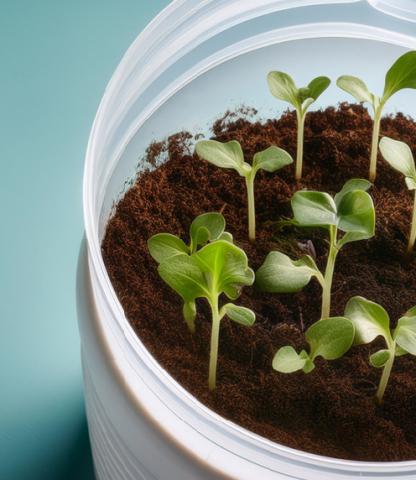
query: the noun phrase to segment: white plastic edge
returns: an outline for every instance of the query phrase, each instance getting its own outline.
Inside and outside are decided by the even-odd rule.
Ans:
[[[368,0],[369,4],[378,10],[384,13],[400,19],[405,20],[411,22],[416,22],[416,2],[413,0]]]

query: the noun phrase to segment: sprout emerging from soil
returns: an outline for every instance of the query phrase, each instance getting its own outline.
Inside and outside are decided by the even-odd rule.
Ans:
[[[172,242],[160,243],[161,235],[165,235],[165,241],[168,234],[160,234],[149,239],[149,249],[152,255],[157,261],[161,260],[158,269],[159,275],[184,300],[183,314],[192,332],[195,330],[196,298],[206,298],[211,310],[212,322],[210,352],[209,375],[208,381],[210,390],[216,387],[216,377],[219,337],[220,322],[226,315],[235,322],[247,326],[252,326],[255,321],[255,314],[250,309],[231,303],[227,303],[220,307],[219,298],[223,294],[231,300],[235,300],[239,297],[242,287],[252,285],[254,281],[254,271],[249,268],[247,256],[244,251],[229,241],[220,239],[212,241],[200,249],[192,253],[189,248],[183,243],[179,249],[174,246],[175,251],[172,255]],[[166,254],[162,253],[164,244],[166,248]]]
[[[355,328],[354,344],[359,345],[371,343],[375,339],[380,336],[385,340],[386,348],[379,350],[371,355],[369,359],[371,365],[377,368],[382,368],[383,370],[376,395],[377,402],[381,403],[390,377],[395,357],[401,356],[407,354],[416,355],[416,307],[412,308],[402,317],[398,320],[396,328],[392,331],[390,329],[390,318],[386,311],[383,307],[360,296],[357,296],[350,299],[345,308],[345,317],[351,320]]]
[[[383,95],[380,97],[370,92],[363,80],[353,76],[344,75],[339,77],[336,84],[342,89],[350,94],[359,102],[367,102],[373,107],[374,119],[370,160],[369,178],[371,182],[375,181],[376,176],[378,147],[381,117],[383,109],[387,101],[397,92],[406,88],[416,89],[416,51],[410,51],[399,57],[386,74]]]
[[[265,150],[255,154],[251,165],[244,161],[244,155],[240,144],[235,140],[223,143],[213,140],[206,140],[197,142],[195,150],[198,156],[212,164],[221,168],[230,168],[236,170],[240,176],[245,178],[247,193],[248,215],[248,228],[250,241],[254,241],[256,237],[255,194],[254,196],[254,180],[257,173],[260,169],[270,172],[274,172],[294,162],[292,157],[284,150],[275,146],[271,146]]]
[[[296,261],[292,261],[286,254],[274,251],[269,253],[256,275],[256,283],[261,290],[276,293],[292,293],[297,292],[304,288],[314,276],[318,280],[323,289],[322,300],[321,319],[330,317],[331,292],[335,263],[339,251],[347,243],[371,238],[374,234],[375,228],[375,213],[372,198],[367,192],[371,185],[367,180],[359,179],[352,179],[347,182],[339,193],[333,198],[327,193],[312,191],[299,191],[294,194],[291,201],[294,217],[289,223],[301,227],[320,227],[329,231],[329,250],[325,274],[321,273],[312,257],[307,255]],[[338,230],[346,233],[338,239]]]
[[[297,119],[297,149],[295,179],[298,180],[302,177],[303,160],[304,128],[306,114],[309,108],[328,87],[331,82],[329,78],[324,76],[317,77],[310,82],[307,87],[297,88],[292,78],[286,73],[277,71],[273,71],[269,73],[267,78],[270,91],[274,97],[289,103],[295,108]]]
[[[217,240],[224,240],[233,243],[233,238],[231,234],[225,231],[225,220],[222,214],[217,212],[209,212],[196,217],[191,224],[189,231],[190,244],[186,245],[184,241],[177,236],[167,233],[162,233],[152,236],[148,241],[149,254],[160,264],[174,256],[185,254],[190,255],[196,252],[198,247],[203,246],[210,242]],[[196,309],[194,303],[185,302],[183,309],[183,316],[191,332],[195,332],[195,325]]]
[[[404,175],[406,184],[409,190],[414,191],[414,198],[412,219],[410,232],[407,249],[408,254],[412,253],[416,239],[416,169],[413,155],[408,145],[403,142],[397,141],[387,137],[383,137],[380,143],[379,147],[384,159],[388,162],[390,166]]]
[[[343,317],[333,317],[318,321],[310,327],[305,334],[305,338],[311,348],[308,354],[304,349],[298,354],[292,346],[285,346],[279,349],[275,355],[272,364],[274,369],[282,373],[292,373],[302,369],[304,373],[310,373],[315,367],[315,359],[320,356],[327,360],[334,360],[340,358],[349,350],[353,343],[354,337],[354,326],[351,321]]]

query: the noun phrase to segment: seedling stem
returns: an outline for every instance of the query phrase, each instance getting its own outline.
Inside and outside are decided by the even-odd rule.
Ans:
[[[371,154],[370,158],[370,162],[369,179],[373,184],[376,178],[377,167],[378,145],[379,141],[380,127],[382,112],[384,105],[381,101],[375,108],[374,113],[374,117],[372,139]]]
[[[306,111],[304,114],[302,111],[302,107],[296,109],[298,129],[297,127],[297,142],[296,165],[295,178],[297,181],[302,178],[303,160],[304,131],[304,127],[306,115]]]
[[[249,240],[254,243],[256,236],[256,230],[255,207],[254,184],[254,177],[252,169],[250,173],[245,179],[246,181],[247,194],[248,204],[248,222]]]
[[[214,390],[216,386],[216,380],[217,362],[218,356],[219,334],[220,324],[221,318],[219,313],[218,304],[218,295],[212,294],[211,298],[209,302],[211,308],[212,316],[211,338],[210,347],[209,377],[209,389]]]
[[[415,246],[416,236],[416,189],[414,192],[414,202],[412,218],[411,230],[409,238],[407,251],[409,255],[413,252],[414,244]]]
[[[331,301],[331,293],[333,278],[335,263],[336,258],[339,251],[336,244],[337,238],[337,230],[336,226],[332,225],[329,227],[330,237],[330,244],[326,268],[324,277],[323,288],[322,300],[321,317],[322,319],[330,317]]]
[[[379,404],[381,404],[383,400],[384,394],[389,380],[393,365],[395,357],[396,344],[393,340],[389,347],[389,351],[391,352],[390,357],[383,369],[378,388],[376,394],[376,399]]]

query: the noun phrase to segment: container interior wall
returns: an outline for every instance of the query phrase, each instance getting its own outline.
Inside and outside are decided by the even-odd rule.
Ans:
[[[269,118],[280,115],[289,105],[272,97],[267,86],[266,77],[269,70],[280,70],[290,73],[298,85],[305,85],[316,75],[328,75],[332,80],[332,85],[310,109],[317,109],[343,101],[353,101],[352,97],[339,89],[335,83],[337,76],[344,74],[356,75],[364,79],[371,91],[381,93],[384,85],[385,73],[394,60],[405,51],[403,47],[380,41],[351,38],[312,38],[314,39],[293,40],[264,47],[240,55],[208,70],[184,86],[160,106],[140,127],[134,134],[126,146],[109,180],[102,198],[99,222],[100,241],[104,234],[106,224],[115,204],[130,186],[137,173],[148,167],[143,160],[146,148],[152,141],[159,141],[174,133],[184,130],[193,134],[202,133],[207,136],[211,135],[209,127],[215,119],[228,110],[233,110],[243,105],[256,108],[259,118]],[[395,95],[386,106],[385,113],[403,112],[414,117],[416,113],[416,91],[406,90]],[[134,116],[139,114],[138,104],[129,111],[130,121],[134,125]]]

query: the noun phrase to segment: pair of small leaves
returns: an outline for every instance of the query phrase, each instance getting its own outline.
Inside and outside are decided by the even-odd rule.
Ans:
[[[380,142],[379,147],[384,159],[388,162],[391,167],[404,175],[406,184],[409,190],[416,190],[416,170],[414,158],[411,150],[407,144],[403,142],[394,140],[387,137],[383,137]]]
[[[324,76],[319,76],[314,79],[305,87],[298,88],[291,77],[286,73],[277,71],[273,71],[268,74],[267,80],[269,88],[273,96],[279,99],[287,102],[294,106],[303,116],[311,104],[327,89],[331,82],[329,78]]]
[[[231,243],[223,240],[217,240],[207,245],[192,255],[179,254],[168,258],[161,262],[158,268],[159,275],[174,291],[180,295],[184,302],[184,317],[192,331],[196,313],[195,300],[199,298],[206,298],[210,303],[217,302],[219,296],[223,293],[231,300],[237,299],[243,286],[253,285],[254,279],[254,271],[248,267],[248,259],[243,250]],[[223,307],[222,314],[226,314],[233,320],[239,323],[250,325],[254,322],[254,314],[248,309],[230,304]]]
[[[355,330],[354,344],[359,345],[370,343],[380,336],[383,337],[386,343],[387,349],[382,349],[371,355],[370,362],[374,367],[381,368],[390,360],[393,355],[400,356],[408,353],[416,356],[416,307],[408,311],[403,317],[399,319],[396,328],[391,333],[389,315],[383,307],[360,296],[357,296],[350,299],[347,304],[345,310],[345,316],[354,324]]]
[[[372,198],[366,191],[371,187],[371,183],[363,179],[351,179],[345,184],[340,192],[333,198],[328,193],[311,191],[299,191],[294,194],[291,201],[292,209],[294,214],[293,223],[300,226],[309,227],[319,227],[328,228],[333,226],[346,233],[337,243],[337,247],[340,248],[347,243],[354,241],[371,238],[374,234],[375,228],[375,213]]]
[[[349,350],[353,343],[354,337],[354,327],[351,321],[343,317],[333,317],[321,320],[312,325],[305,333],[305,338],[309,346],[309,353],[303,350],[298,354],[293,347],[287,346],[280,348],[273,358],[273,368],[282,373],[291,373],[302,369],[306,373],[311,372],[315,367],[314,361],[319,356],[327,360],[334,360],[340,358]]]
[[[246,177],[250,176],[253,178],[260,169],[270,172],[274,172],[293,162],[292,157],[284,150],[276,146],[272,146],[263,151],[256,153],[253,158],[252,166],[244,160],[244,155],[240,143],[234,140],[224,143],[213,140],[204,140],[198,142],[195,147],[197,155],[210,163],[221,168],[231,168],[237,171],[241,176]]]
[[[225,220],[221,213],[215,212],[210,212],[198,216],[193,221],[190,227],[190,246],[186,245],[184,241],[177,236],[167,233],[162,233],[152,236],[148,241],[148,246],[151,256],[159,263],[173,256],[184,254],[188,255],[195,252],[199,246],[205,245],[206,243],[220,239],[226,240],[232,242],[232,235],[225,231]]]
[[[357,101],[370,103],[376,109],[380,104],[384,104],[392,95],[401,90],[407,88],[416,89],[416,51],[410,51],[399,57],[386,74],[383,94],[381,98],[370,92],[366,84],[360,79],[356,77],[345,75],[338,78],[337,85],[342,89],[353,96]]]

